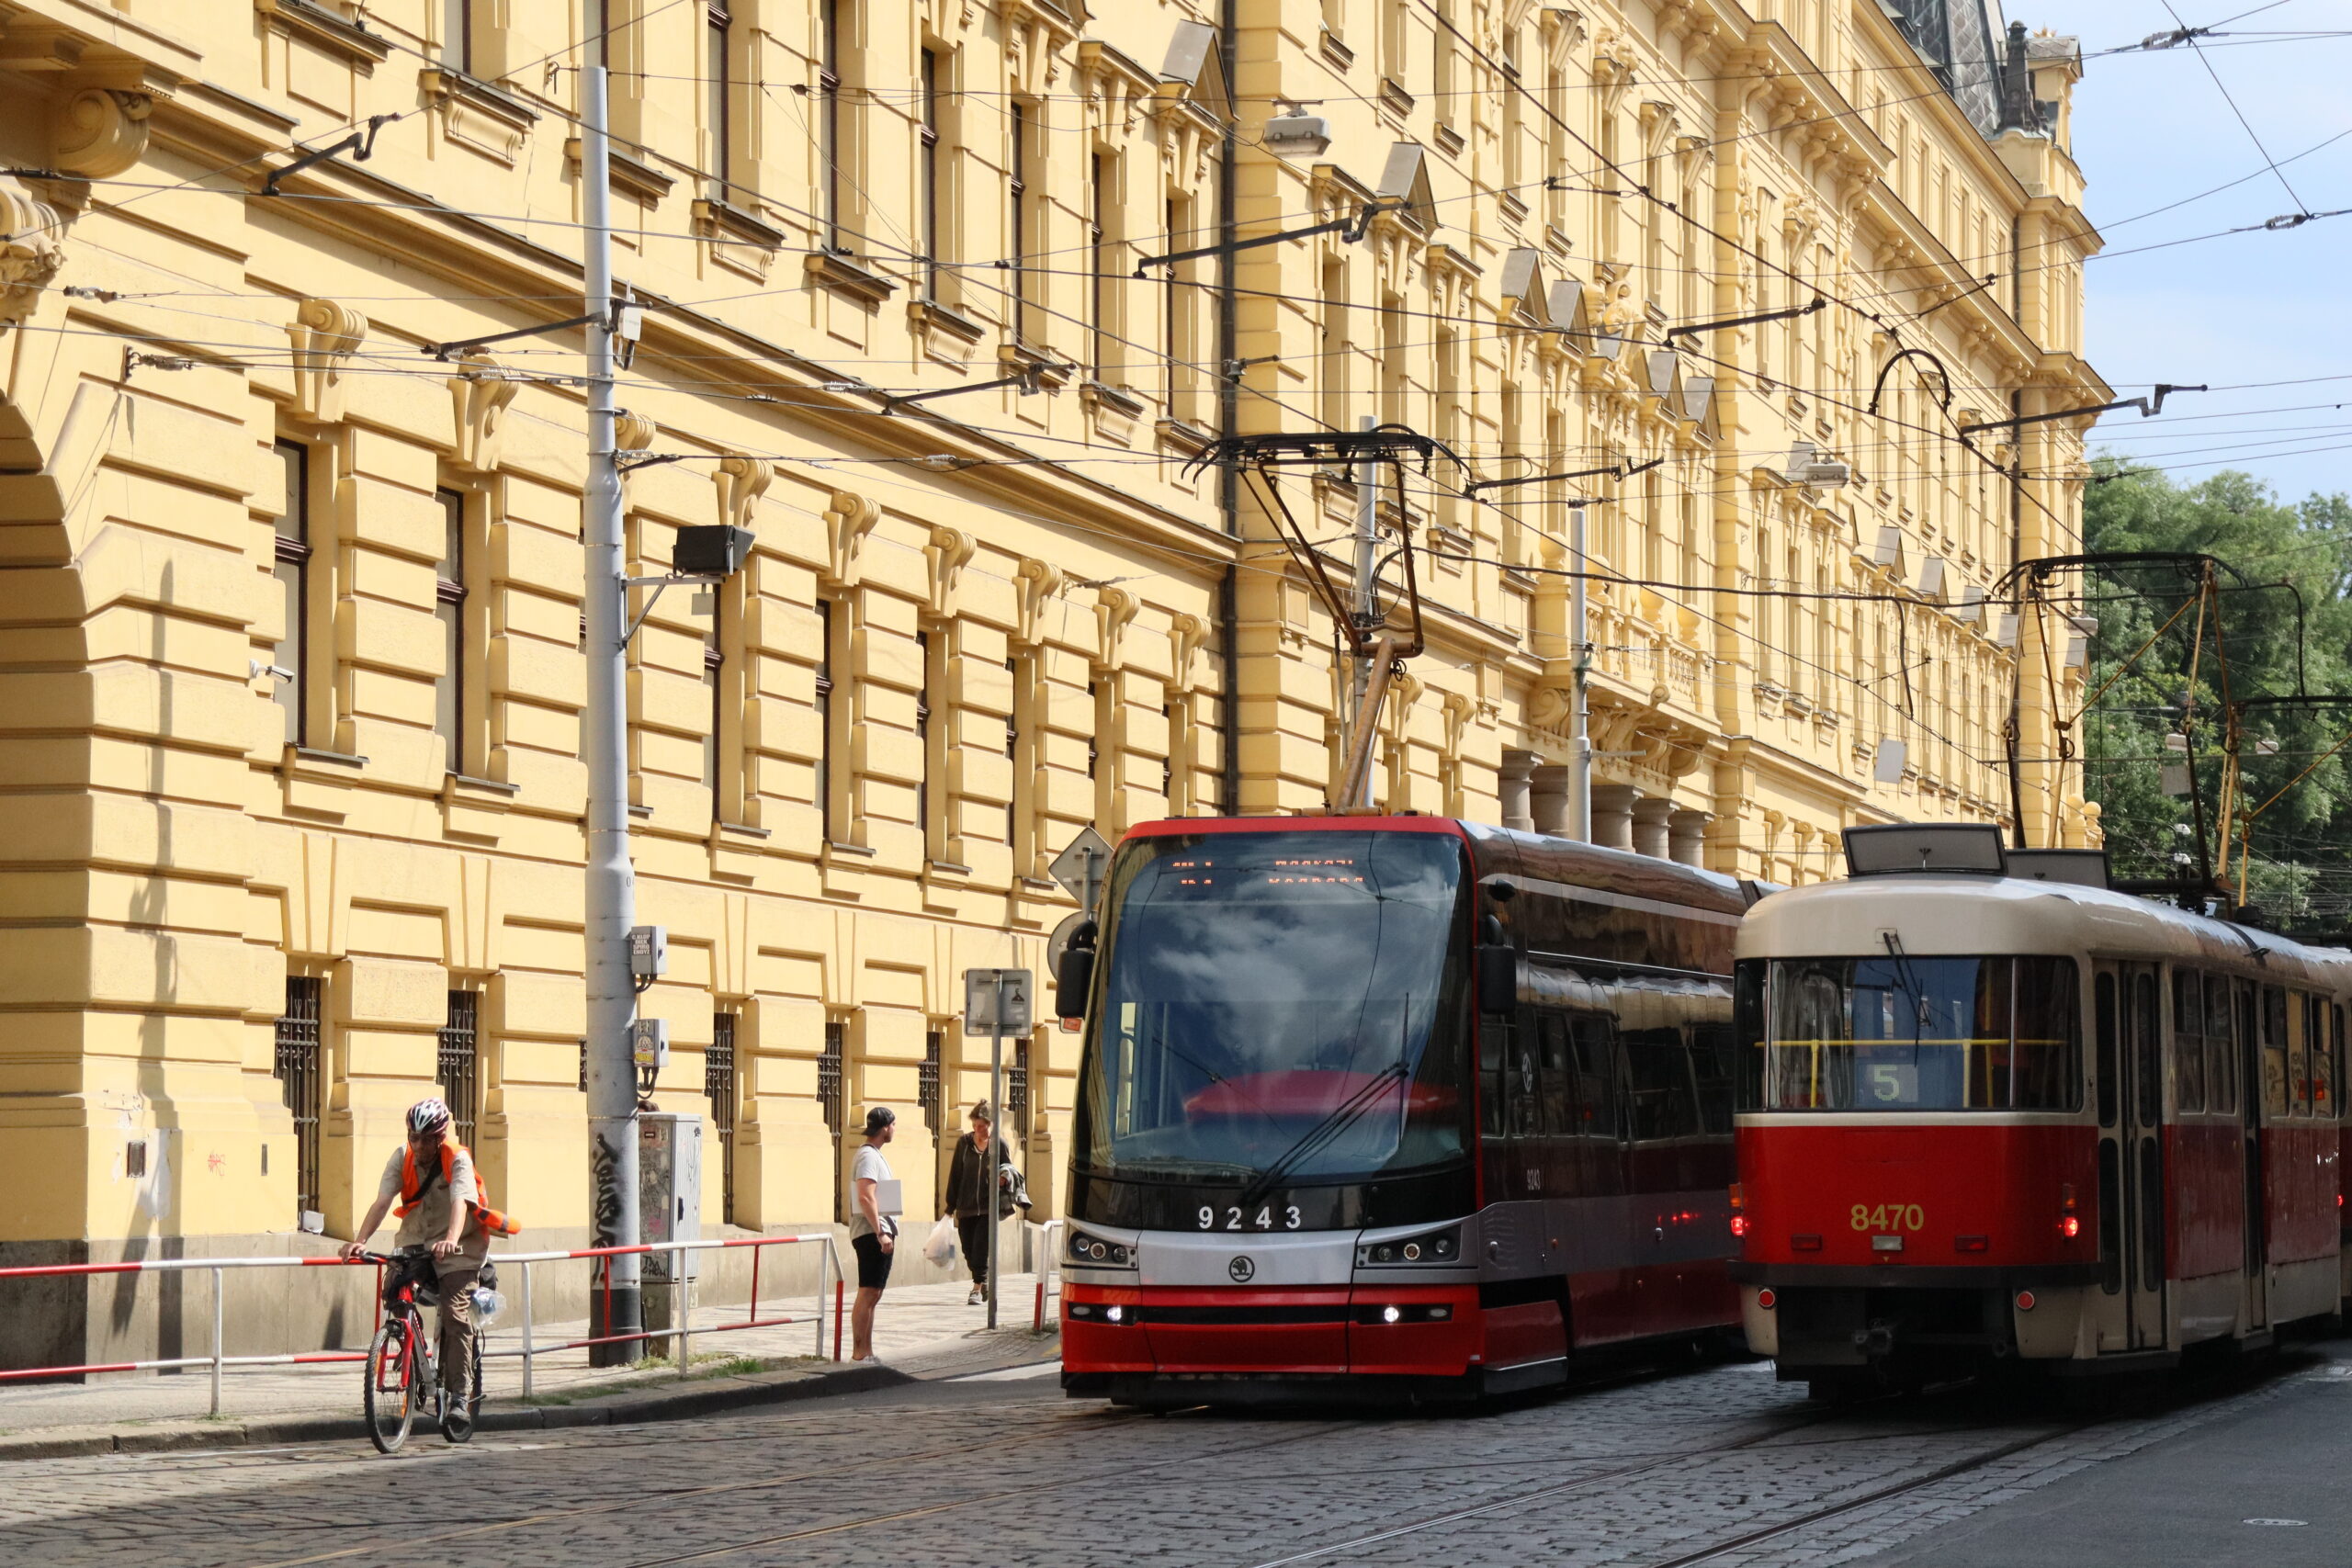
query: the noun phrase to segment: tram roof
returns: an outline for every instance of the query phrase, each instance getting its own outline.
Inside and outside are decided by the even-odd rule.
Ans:
[[[1747,884],[1724,874],[1650,855],[1468,820],[1425,816],[1330,816],[1163,819],[1136,825],[1130,836],[1287,830],[1419,831],[1455,834],[1470,841],[1480,875],[1518,876],[1532,882],[1550,882],[1737,916],[1746,912],[1755,897],[1775,886],[1768,883]]]
[[[2190,963],[2281,978],[2313,978],[2335,988],[2352,987],[2352,953],[2307,946],[2259,930],[2206,917],[2113,890],[2021,877],[1932,872],[1874,875],[1778,891],[1758,901],[1744,921],[1735,947],[1739,958],[1874,956],[1885,951],[1884,934],[1892,931],[1911,955],[2086,953],[2098,956]]]

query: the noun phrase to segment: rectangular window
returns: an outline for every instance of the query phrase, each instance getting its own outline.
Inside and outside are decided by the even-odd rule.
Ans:
[[[1169,419],[1190,423],[1194,413],[1195,313],[1193,309],[1193,262],[1180,262],[1164,267],[1163,305],[1163,352],[1167,368],[1166,409]],[[1170,195],[1165,204],[1165,222],[1169,244],[1179,250],[1193,248],[1192,200],[1182,196]]]
[[[444,487],[435,491],[444,522],[444,552],[436,566],[435,615],[441,625],[444,667],[435,683],[435,726],[444,739],[447,772],[458,774],[467,773],[472,761],[465,743],[467,716],[464,698],[468,666],[466,557],[465,549],[467,498],[463,491]]]
[[[2239,1108],[2237,1044],[2232,1026],[2233,1010],[2229,998],[2230,983],[2222,976],[2208,976],[2204,986],[2205,1019],[2203,1032],[2209,1110],[2235,1115]]]
[[[1091,339],[1091,359],[1095,381],[1114,385],[1120,363],[1114,345],[1115,327],[1112,318],[1115,261],[1111,237],[1115,178],[1114,155],[1098,151],[1091,158],[1089,199],[1089,322]]]
[[[1018,1150],[1025,1147],[1030,1128],[1031,1096],[1029,1043],[1024,1040],[1014,1042],[1012,1061],[1008,1065],[1005,1073],[1006,1109],[1014,1148]]]
[[[2176,970],[2174,976],[2174,1029],[2172,1051],[2175,1107],[2180,1112],[2203,1111],[2207,1102],[2204,1070],[2204,1006],[2200,976],[2192,971]],[[2216,987],[2226,996],[2226,981]]]
[[[1042,250],[1035,232],[1041,204],[1032,199],[1029,185],[1033,151],[1031,144],[1037,107],[1022,101],[1010,105],[1009,156],[1010,246],[1013,288],[1013,335],[1016,345],[1026,346],[1036,343],[1034,298],[1039,275],[1028,265],[1028,259]]]
[[[941,262],[944,259],[943,210],[945,190],[943,177],[941,73],[943,62],[938,51],[925,48],[921,54],[921,119],[918,134],[922,233],[921,242],[924,263],[922,287],[924,299],[935,301],[941,298]]]
[[[1035,782],[1031,691],[1026,660],[1017,655],[1006,660],[1012,689],[1006,737],[1006,751],[1012,773],[1005,839],[1012,856],[1012,873],[1016,877],[1027,874],[1034,861],[1026,832]]]
[[[443,63],[451,70],[470,74],[472,70],[472,18],[473,0],[442,0],[443,29]]]
[[[721,773],[724,754],[725,706],[725,656],[717,625],[707,636],[702,654],[702,677],[708,697],[707,728],[703,742],[703,783],[709,793],[713,820],[721,820],[725,817]]]
[[[836,254],[846,253],[843,200],[841,48],[840,0],[817,0],[819,67],[817,84],[817,148],[822,165],[820,175],[823,248]]]
[[[313,552],[310,533],[309,450],[300,443],[280,439],[273,448],[282,468],[284,500],[276,525],[274,577],[279,587],[283,615],[282,633],[273,653],[277,700],[284,711],[286,741],[298,747],[308,743],[310,566]]]
[[[1320,418],[1327,426],[1335,430],[1348,429],[1350,357],[1347,340],[1347,265],[1344,257],[1326,256],[1321,265],[1317,357],[1315,378],[1322,390]]]
[[[729,0],[706,0],[706,58],[707,131],[709,138],[707,170],[712,181],[711,198],[721,202],[732,199],[731,183],[734,118],[732,82],[731,17]]]
[[[841,1143],[842,1138],[844,1067],[846,1022],[833,1019],[825,1022],[822,1049],[817,1063],[817,1092],[822,1120],[831,1135],[833,1153],[833,1212],[838,1217],[842,1212]]]
[[[944,1032],[933,1030],[926,1032],[924,1059],[918,1070],[918,1103],[927,1123],[935,1133],[943,1127],[943,1078]]]
[[[715,1013],[712,1040],[705,1055],[704,1092],[710,1104],[712,1127],[718,1147],[722,1224],[735,1224],[735,1167],[737,1111],[740,1093],[736,1051],[737,1014],[723,1011]]]
[[[284,1103],[291,1113],[296,1141],[297,1224],[303,1213],[320,1208],[322,1111],[325,1101],[324,1066],[322,1038],[322,980],[316,977],[288,976],[284,1012],[276,1022],[273,1070],[281,1086]]]
[[[436,1059],[438,1083],[452,1114],[451,1139],[471,1150],[473,1146],[481,1101],[480,1057],[478,1044],[479,994],[471,990],[452,990],[447,993],[447,1021],[438,1033]]]
[[[1739,964],[1736,983],[1744,993],[1769,985],[1762,1010],[1770,1019],[1758,1109],[1770,1111],[2073,1111],[2082,1104],[2081,1043],[2075,964],[2065,958],[1899,957],[1798,960]]]
[[[934,754],[939,738],[934,732],[932,695],[934,679],[939,673],[935,661],[944,646],[944,640],[925,630],[916,634],[921,685],[915,694],[914,729],[918,747],[915,821],[923,838],[925,857],[935,860],[944,858],[939,853],[944,837],[934,820],[934,810],[944,803],[933,786],[935,774]]]
[[[820,650],[814,682],[819,746],[814,788],[824,837],[831,841],[840,838],[836,801],[837,790],[835,738],[837,730],[833,677],[836,634],[835,601],[820,600],[817,606],[820,626]]]

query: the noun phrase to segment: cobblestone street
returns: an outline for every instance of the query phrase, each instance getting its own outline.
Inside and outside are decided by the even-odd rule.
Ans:
[[[2312,1509],[2343,1505],[2301,1495],[2302,1529],[2254,1529],[2244,1519],[2290,1511],[2254,1492],[2280,1464],[2260,1425],[2295,1421],[2324,1435],[2298,1449],[2321,1472],[2341,1474],[2352,1345],[2341,1341],[2157,1395],[2130,1415],[2093,1420],[1972,1392],[1846,1408],[1815,1406],[1758,1363],[1633,1377],[1478,1416],[1134,1415],[1062,1398],[1050,1364],[932,1378],[883,1393],[810,1401],[778,1411],[651,1427],[481,1438],[462,1450],[424,1435],[399,1457],[379,1460],[360,1444],[23,1461],[6,1466],[0,1509],[10,1562],[110,1563],[130,1550],[153,1568],[225,1564],[594,1564],[633,1568],[687,1562],[786,1563],[1199,1564],[1232,1568],[1330,1563],[1553,1564],[1828,1563],[1867,1556],[1952,1564],[2017,1561],[1996,1543],[1977,1556],[1966,1540],[2017,1540],[2008,1516],[2031,1509],[2064,1521],[2069,1488],[2105,1487],[2110,1513],[2162,1505],[2178,1530],[2215,1532],[2198,1561],[2225,1560],[2232,1549],[2290,1563],[2342,1537]],[[2144,1469],[2162,1498],[2116,1498]],[[2068,1562],[2101,1561],[2095,1540],[2066,1554]]]

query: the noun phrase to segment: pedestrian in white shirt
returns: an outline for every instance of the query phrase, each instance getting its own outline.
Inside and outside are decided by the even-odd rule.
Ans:
[[[852,1170],[853,1211],[849,1227],[852,1247],[857,1258],[857,1291],[852,1313],[853,1361],[876,1360],[871,1342],[875,1313],[891,1270],[898,1225],[895,1218],[880,1210],[881,1184],[895,1179],[880,1150],[895,1137],[895,1112],[884,1105],[871,1108],[865,1121],[865,1144],[854,1154]]]

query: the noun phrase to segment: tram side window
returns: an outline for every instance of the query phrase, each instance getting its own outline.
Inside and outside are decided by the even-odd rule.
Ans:
[[[1510,1040],[1521,1028],[1513,1020],[1481,1019],[1477,1031],[1478,1066],[1481,1133],[1489,1137],[1502,1136],[1506,1122],[1506,1099],[1504,1065]]]
[[[2261,987],[2261,1053],[2265,1114],[2279,1118],[2289,1114],[2287,1041],[2288,1030],[2287,993],[2279,987]]]
[[[1539,1106],[1538,1048],[1535,1031],[1521,1029],[1514,1031],[1509,1050],[1510,1069],[1507,1092],[1509,1134],[1515,1138],[1532,1137],[1539,1131]]]
[[[1632,1133],[1634,1142],[1664,1141],[1695,1134],[1699,1126],[1688,1055],[1679,1029],[1660,1028],[1628,1032],[1626,1035]]]
[[[1615,1034],[1611,1021],[1602,1015],[1578,1015],[1572,1020],[1571,1042],[1576,1061],[1577,1100],[1583,1135],[1614,1141],[1618,1131]]]
[[[2109,973],[2099,973],[2095,979],[2095,1043],[2098,1120],[2102,1127],[2113,1127],[2119,1112],[2119,1011],[2116,976]]]
[[[2231,982],[2224,976],[2208,976],[2205,983],[2206,1010],[2205,1042],[2208,1109],[2218,1112],[2235,1113],[2239,1107],[2238,1088],[2239,1069],[2235,1039],[2231,1027],[2233,1011],[2229,1000]]]
[[[2340,1005],[2331,1004],[2329,1010],[2331,1025],[2327,1049],[2322,1061],[2320,1080],[2318,1114],[2332,1119],[2341,1113],[2346,1027],[2346,1010]]]
[[[2289,1052],[2289,1089],[2294,1116],[2307,1118],[2313,1114],[2314,1089],[2313,1061],[2322,1036],[2319,1023],[2321,1005],[2318,998],[2301,994],[2296,997],[2299,1029],[2290,1034]]]
[[[2204,1046],[2204,977],[2189,970],[2176,970],[2174,976],[2174,1025],[2171,1056],[2175,1107],[2178,1112],[2199,1112],[2206,1109]]]
[[[1541,1112],[1538,1123],[1545,1135],[1571,1135],[1577,1131],[1572,1095],[1573,1088],[1566,1017],[1556,1013],[1543,1014],[1539,1023]]]
[[[2132,1042],[2135,1091],[2134,1121],[2143,1128],[2157,1126],[2163,1116],[2162,1041],[2158,987],[2154,975],[2143,972],[2134,978]]]
[[[1690,1034],[1691,1061],[1696,1082],[1700,1127],[1704,1133],[1728,1135],[1733,1130],[1734,1079],[1736,1051],[1730,1029],[1721,1022],[1695,1024]]]

